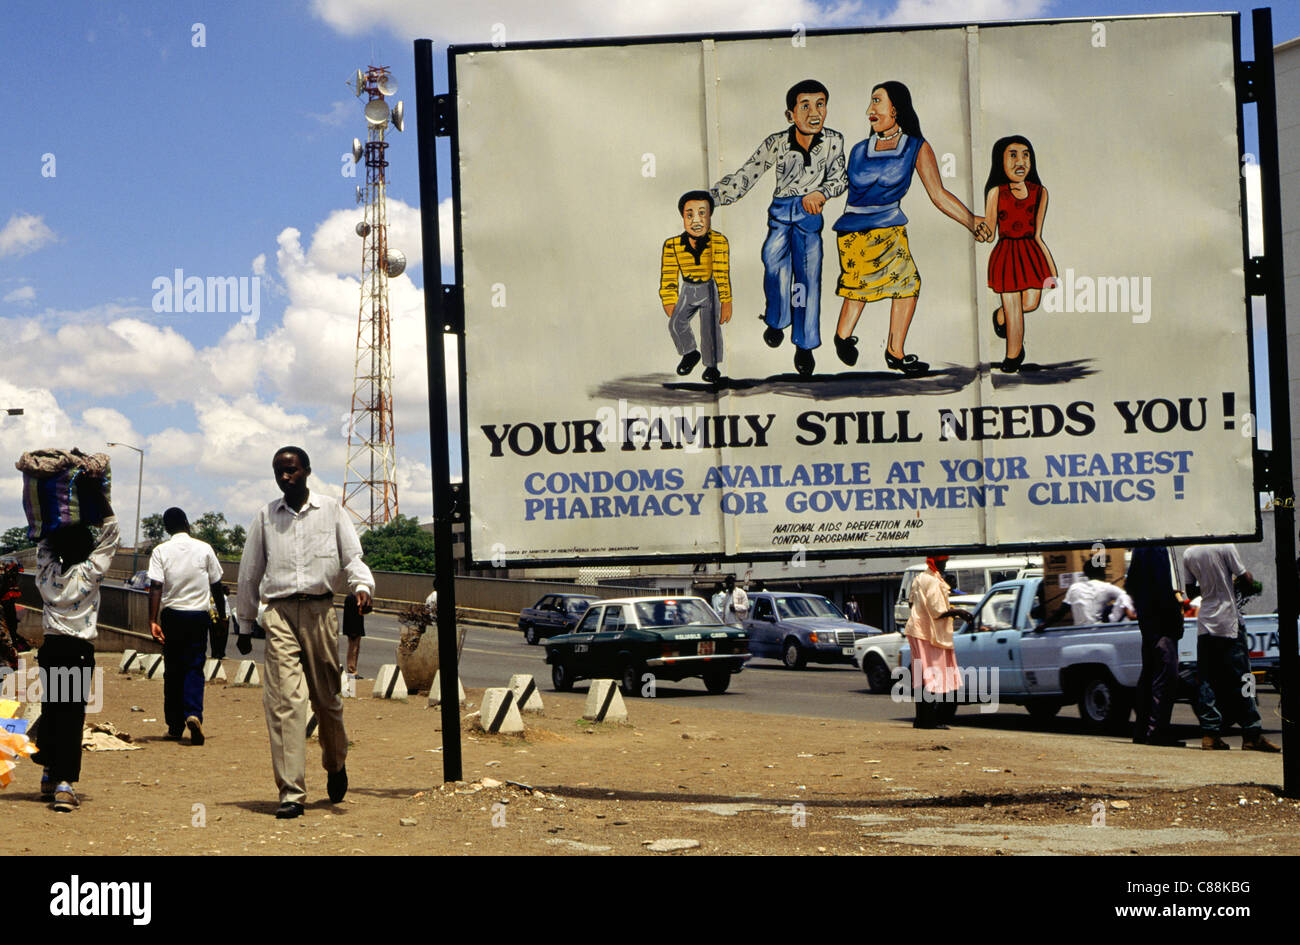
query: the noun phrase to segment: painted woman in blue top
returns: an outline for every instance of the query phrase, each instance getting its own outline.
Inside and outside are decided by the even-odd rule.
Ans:
[[[908,190],[915,170],[932,202],[941,212],[965,226],[981,243],[992,238],[991,228],[942,185],[934,151],[923,136],[908,88],[900,82],[888,81],[873,87],[867,115],[872,134],[851,149],[847,170],[849,189],[844,212],[835,224],[841,267],[837,293],[844,298],[835,337],[836,354],[849,366],[858,362],[857,338],[851,335],[866,302],[891,299],[890,322],[885,351],[886,366],[910,375],[926,373],[930,365],[903,350],[919,296],[920,278],[908,247],[905,217],[899,203]]]

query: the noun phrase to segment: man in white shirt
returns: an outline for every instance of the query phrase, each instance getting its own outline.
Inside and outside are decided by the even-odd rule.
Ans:
[[[1246,634],[1236,602],[1236,583],[1254,584],[1254,578],[1245,567],[1234,544],[1193,545],[1185,550],[1183,560],[1189,582],[1188,597],[1194,597],[1199,586],[1201,602],[1197,616],[1197,671],[1201,684],[1196,710],[1202,729],[1202,749],[1207,750],[1225,750],[1230,747],[1220,737],[1225,724],[1241,723],[1244,750],[1279,752],[1281,748],[1262,736],[1262,721],[1256,701],[1247,688],[1252,677]]]
[[[172,506],[163,513],[163,524],[170,537],[152,550],[148,567],[150,628],[153,637],[163,644],[164,674],[164,713],[168,739],[179,740],[187,728],[194,746],[203,745],[204,656],[211,624],[209,600],[215,599],[220,621],[224,624],[226,608],[221,566],[211,546],[191,536],[189,522],[183,510]]]
[[[1086,626],[1106,622],[1116,604],[1122,602],[1123,590],[1104,580],[1105,568],[1090,561],[1083,566],[1084,579],[1070,584],[1061,606],[1041,625],[1046,626],[1056,622],[1069,612],[1074,626]]]
[[[275,453],[272,470],[283,496],[261,509],[249,527],[239,573],[238,614],[240,626],[237,648],[245,656],[251,649],[251,635],[261,598],[268,602],[261,622],[266,633],[264,701],[274,771],[281,801],[275,816],[284,819],[301,816],[306,798],[306,729],[311,709],[315,708],[329,799],[336,804],[344,798],[348,784],[346,771],[347,739],[343,723],[342,679],[338,660],[338,618],[332,603],[336,585],[346,578],[347,589],[356,595],[361,614],[370,612],[373,578],[362,558],[362,549],[349,516],[334,499],[310,493],[307,484],[311,464],[304,449],[288,445]]]

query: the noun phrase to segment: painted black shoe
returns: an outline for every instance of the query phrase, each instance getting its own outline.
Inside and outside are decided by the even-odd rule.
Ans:
[[[304,811],[303,805],[295,802],[283,802],[278,807],[275,815],[277,819],[292,819],[303,815]]]
[[[784,330],[767,326],[763,333],[763,339],[768,347],[775,348],[779,347],[782,343],[784,339]],[[760,320],[765,320],[764,316],[760,316]]]
[[[689,374],[700,360],[701,354],[697,351],[691,351],[682,357],[677,367],[676,371],[679,376],[685,376]]]
[[[1000,363],[1000,370],[1006,373],[1018,373],[1025,358],[1025,350],[1022,344],[1022,349],[1018,356],[1014,358],[1007,357]]]
[[[815,367],[815,361],[813,353],[810,349],[796,348],[794,359],[794,365],[799,374],[806,377],[812,375]]]
[[[327,791],[330,801],[336,804],[342,801],[346,795],[348,787],[348,778],[345,766],[336,772],[328,773],[327,778]]]
[[[905,355],[902,359],[892,356],[886,349],[885,358],[887,366],[892,369],[901,371],[907,375],[920,375],[929,371],[930,366],[928,362],[921,361],[914,355]]]
[[[993,330],[997,338],[1006,339],[1006,325],[1004,320],[1001,324],[998,320],[998,313],[1004,310],[999,306],[994,312],[992,317],[993,325]]]
[[[702,380],[708,383],[713,384],[719,382],[722,376],[719,370],[716,366],[712,366],[705,369],[702,374]]]
[[[859,356],[857,348],[857,337],[842,338],[834,334],[835,350],[841,361],[847,365],[852,366],[857,363]]]

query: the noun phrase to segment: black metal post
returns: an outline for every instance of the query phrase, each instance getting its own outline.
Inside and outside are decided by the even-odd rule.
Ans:
[[[1268,8],[1252,10],[1254,68],[1259,142],[1264,239],[1263,273],[1267,311],[1268,355],[1273,446],[1271,467],[1273,480],[1277,581],[1283,747],[1283,793],[1289,797],[1300,797],[1300,744],[1295,727],[1300,710],[1300,691],[1297,687],[1298,642],[1297,617],[1300,612],[1300,577],[1297,573],[1292,448],[1284,279],[1278,137],[1271,12]]]
[[[441,268],[437,171],[437,120],[431,40],[414,41],[419,181],[424,272],[424,293],[434,517],[438,636],[444,781],[462,780],[458,657],[456,635],[456,604],[453,553],[452,515],[453,511],[449,459],[445,342],[447,326]]]

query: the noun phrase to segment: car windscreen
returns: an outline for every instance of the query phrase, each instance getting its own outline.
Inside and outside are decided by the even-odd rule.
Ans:
[[[807,617],[843,617],[839,610],[828,599],[821,597],[776,597],[775,601],[780,617],[784,619]]]
[[[719,622],[716,614],[701,601],[692,599],[678,599],[637,602],[635,606],[639,624],[643,628],[657,628],[698,624],[714,625]]]
[[[570,599],[567,603],[567,612],[570,614],[580,614],[584,612],[592,602],[585,599]]]

